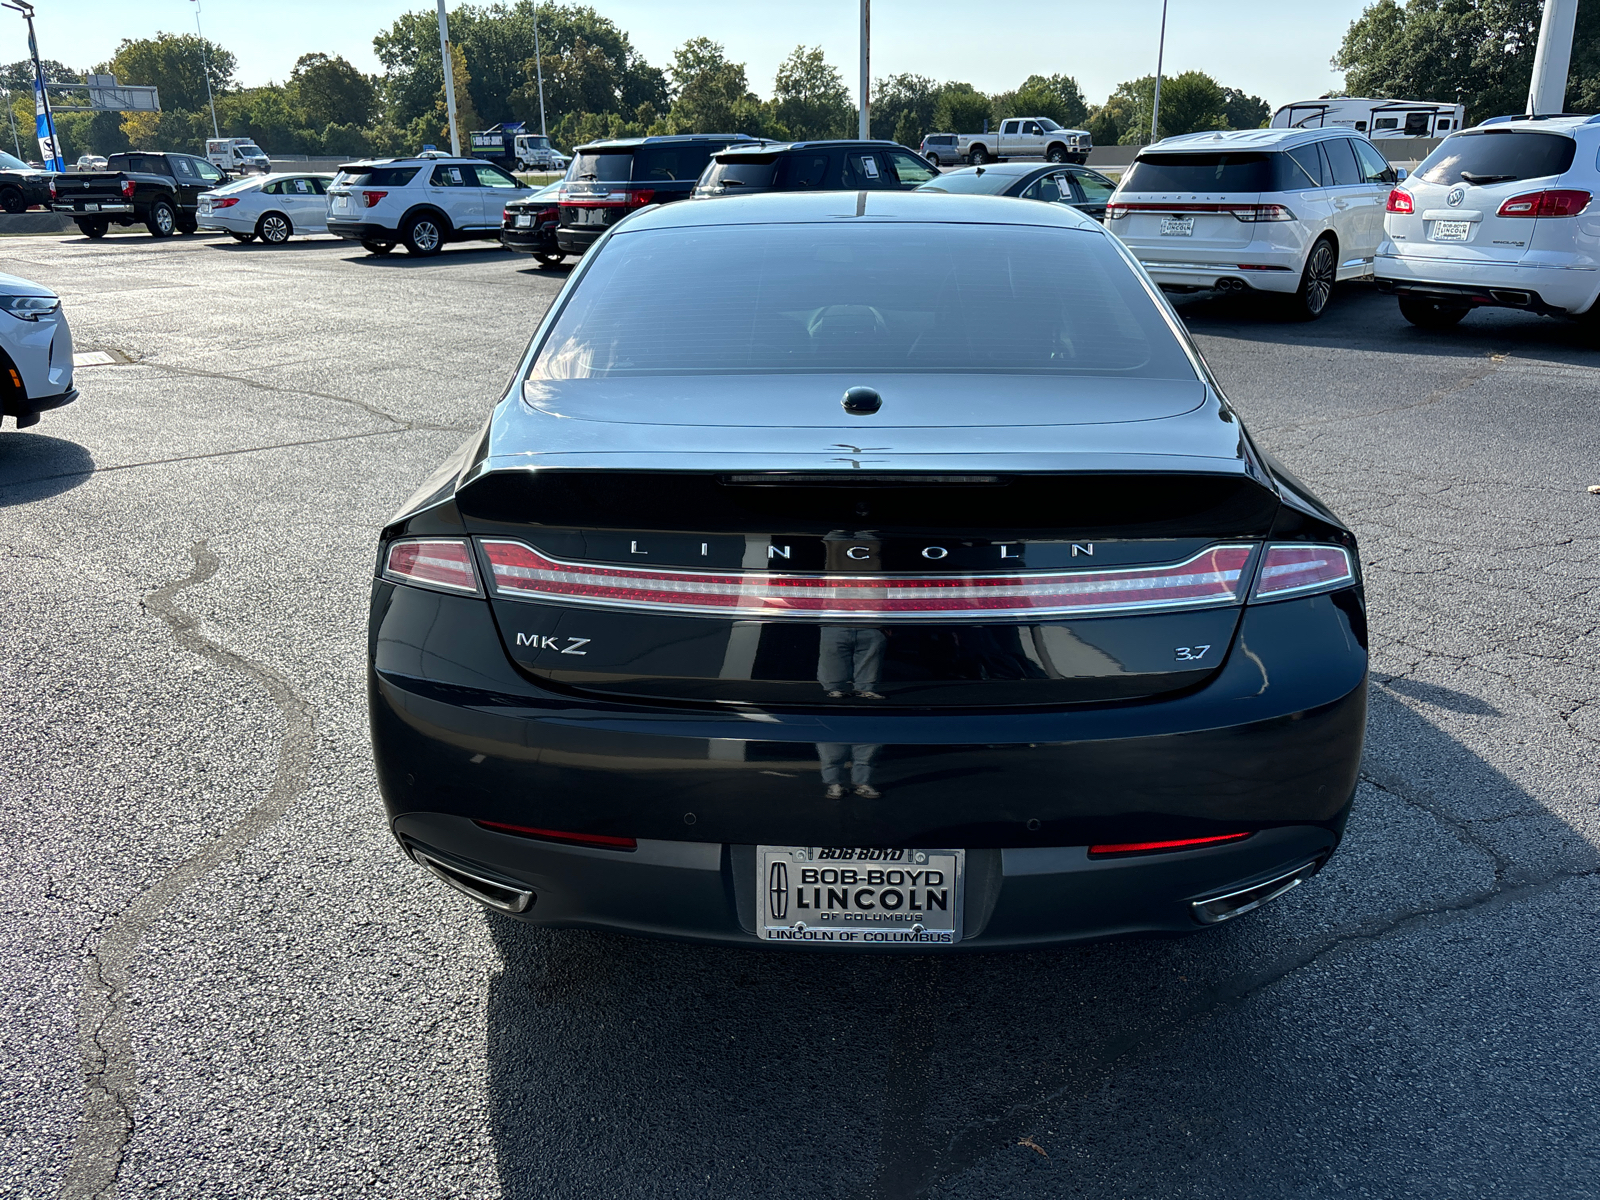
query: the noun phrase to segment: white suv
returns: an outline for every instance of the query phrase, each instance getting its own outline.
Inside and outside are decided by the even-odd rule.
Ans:
[[[505,203],[531,194],[532,189],[492,163],[476,159],[429,155],[416,158],[357,162],[343,166],[329,188],[327,232],[359,242],[372,254],[388,254],[398,243],[415,255],[436,255],[447,241],[500,238]]]
[[[1453,326],[1473,307],[1490,306],[1518,308],[1555,316],[1589,314],[1600,294],[1600,213],[1593,201],[1600,188],[1600,118],[1497,118],[1443,140],[1402,186],[1389,193],[1385,226],[1387,236],[1378,254],[1376,272],[1379,290],[1397,294],[1402,314],[1414,324],[1432,329]]]
[[[1143,149],[1122,177],[1106,209],[1106,225],[1131,249],[1157,284],[1170,291],[1256,291],[1283,294],[1295,316],[1310,320],[1324,312],[1336,281],[1368,277],[1383,233],[1384,205],[1391,187],[1401,177],[1371,142],[1350,129],[1336,128],[1306,130],[1270,129],[1200,133],[1165,139]]]

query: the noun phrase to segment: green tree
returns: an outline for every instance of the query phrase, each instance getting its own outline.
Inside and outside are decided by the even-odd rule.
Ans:
[[[307,53],[298,59],[289,79],[289,90],[302,123],[311,129],[320,130],[333,123],[367,126],[376,112],[377,95],[374,83],[340,55],[333,57],[319,53]]]
[[[687,40],[674,53],[673,65],[668,69],[673,97],[666,123],[676,132],[744,132],[738,123],[741,118],[748,120],[761,103],[748,89],[745,64],[728,61],[723,45],[704,36]]]
[[[904,72],[875,81],[873,85],[871,115],[873,129],[880,137],[886,132],[897,142],[915,149],[928,132],[934,132],[934,116],[942,86],[929,77]]]
[[[1124,137],[1134,125],[1139,115],[1137,101],[1129,96],[1114,92],[1104,104],[1096,107],[1089,112],[1086,125],[1096,145],[1111,145],[1122,144]],[[1148,113],[1144,127],[1148,130]]]
[[[856,112],[852,97],[839,71],[827,62],[820,46],[808,48],[798,46],[779,67],[775,76],[772,117],[787,130],[788,136],[798,139],[843,138],[854,132],[852,125]]]
[[[452,43],[450,47],[456,111],[456,129],[463,153],[470,153],[470,132],[484,127],[474,106],[471,94],[471,76],[464,53],[458,45]],[[439,129],[437,145],[450,146],[451,136],[448,106],[444,87],[442,83],[435,103],[433,127]]]
[[[1270,106],[1261,97],[1248,95],[1239,89],[1224,87],[1223,91],[1223,115],[1228,128],[1238,130],[1262,128],[1266,126],[1271,114]]]
[[[23,59],[0,67],[0,87],[11,92],[25,92],[32,96],[35,77],[32,59]],[[43,59],[42,64],[46,78],[52,82],[72,81],[80,78],[82,73],[74,70],[55,60]]]
[[[1540,0],[1412,0],[1403,7],[1394,0],[1377,0],[1351,24],[1332,64],[1346,72],[1345,94],[1395,99],[1426,99],[1465,102],[1470,118],[1524,112],[1542,11]],[[1567,94],[1568,111],[1592,111],[1600,98],[1600,6],[1591,3],[1578,5]]]
[[[1014,112],[1009,115],[1046,117],[1068,128],[1080,128],[1087,118],[1088,110],[1081,90],[1075,78],[1060,74],[1047,77],[1035,74],[1028,77],[1012,96]]]
[[[991,98],[978,91],[968,83],[947,84],[935,106],[933,124],[938,132],[975,133],[981,131],[985,122],[992,118]]]
[[[237,60],[233,54],[214,43],[194,35],[159,33],[153,38],[121,41],[109,63],[96,70],[115,72],[121,84],[156,86],[163,109],[195,112],[208,108],[207,78],[212,96],[219,96],[234,88]]]
[[[1201,71],[1188,71],[1163,80],[1158,125],[1159,136],[1163,138],[1197,132],[1227,128],[1224,91],[1211,76]]]

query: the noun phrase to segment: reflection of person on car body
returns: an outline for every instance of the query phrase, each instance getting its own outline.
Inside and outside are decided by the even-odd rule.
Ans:
[[[824,626],[820,632],[818,680],[831,699],[853,695],[865,699],[883,699],[878,689],[886,638],[884,632],[877,629],[846,626]],[[881,794],[871,785],[871,765],[880,745],[853,745],[842,743],[817,743],[822,774],[829,799],[843,798],[845,791],[845,765],[849,765],[851,787],[858,796],[872,800]]]

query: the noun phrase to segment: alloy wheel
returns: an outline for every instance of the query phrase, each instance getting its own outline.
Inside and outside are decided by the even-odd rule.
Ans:
[[[1318,315],[1324,310],[1331,296],[1336,272],[1333,253],[1327,242],[1323,241],[1314,249],[1306,268],[1306,277],[1303,285],[1305,307],[1309,314]]]
[[[278,214],[269,214],[262,219],[260,229],[260,235],[264,241],[273,244],[281,244],[287,241],[290,236],[290,228],[286,219]]]

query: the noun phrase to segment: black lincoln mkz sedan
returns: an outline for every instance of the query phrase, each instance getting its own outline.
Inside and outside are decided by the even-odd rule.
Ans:
[[[1364,606],[1353,534],[1291,474],[1254,445],[1166,301],[1116,239],[1072,208],[975,196],[846,192],[768,195],[642,210],[608,231],[570,277],[486,426],[410,500],[381,534],[370,626],[370,710],[378,773],[394,834],[416,863],[489,906],[528,920],[729,943],[893,950],[1016,948],[1143,931],[1194,931],[1257,907],[1316,873],[1340,842],[1362,753],[1367,662]]]

